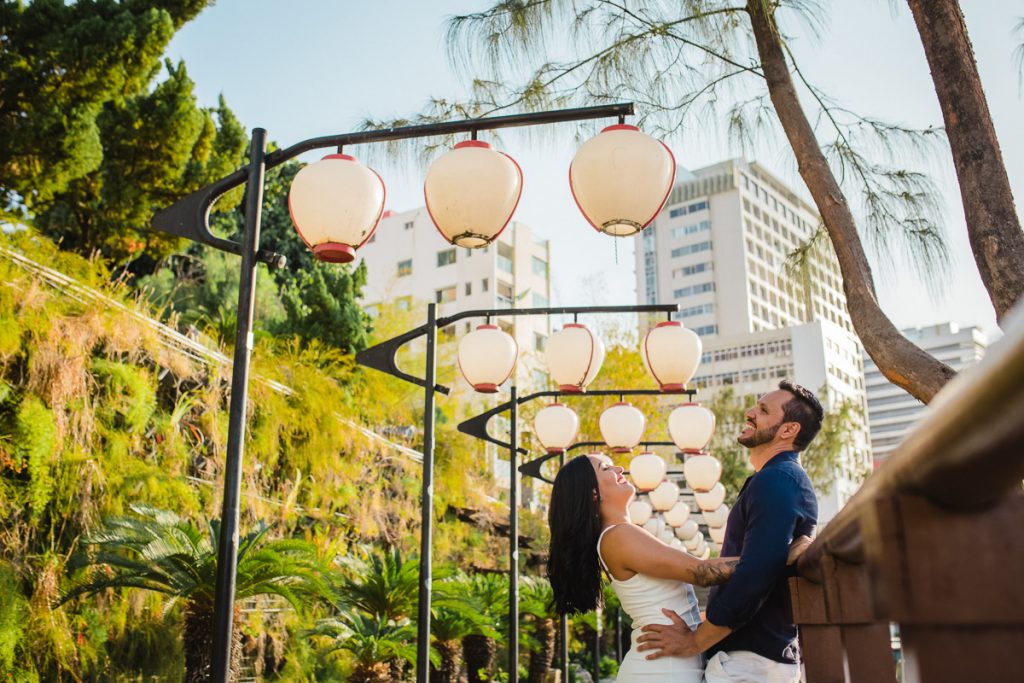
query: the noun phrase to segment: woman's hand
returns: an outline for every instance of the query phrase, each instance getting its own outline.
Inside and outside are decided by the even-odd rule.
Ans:
[[[798,559],[807,549],[811,545],[813,540],[810,536],[803,535],[794,539],[789,548],[787,561],[787,565],[793,565]]]

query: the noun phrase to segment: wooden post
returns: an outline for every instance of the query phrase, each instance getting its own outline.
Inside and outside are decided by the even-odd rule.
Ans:
[[[1024,681],[1024,590],[1020,590],[1024,568],[1024,495],[1017,491],[989,510],[978,512],[954,512],[941,509],[916,496],[900,495],[877,500],[865,515],[862,527],[865,551],[872,574],[876,612],[900,623],[904,657],[904,683],[938,683],[970,681]]]
[[[839,626],[830,621],[827,607],[825,586],[800,578],[790,578],[789,583],[792,602],[794,623],[798,625],[802,659],[806,675],[806,683],[844,683],[844,660],[842,640]]]

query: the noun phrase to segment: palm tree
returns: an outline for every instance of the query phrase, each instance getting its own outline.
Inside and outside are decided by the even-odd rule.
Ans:
[[[462,600],[467,607],[482,617],[482,622],[487,628],[481,628],[478,632],[465,635],[462,639],[462,650],[469,683],[482,683],[490,679],[498,647],[497,641],[506,630],[509,598],[508,577],[502,574],[490,573],[479,573],[466,578]]]
[[[319,620],[316,626],[307,633],[315,638],[328,639],[328,645],[322,650],[326,654],[341,651],[350,652],[357,662],[349,680],[353,683],[392,683],[395,679],[391,663],[398,660],[414,664],[416,659],[415,630],[407,620],[397,622],[378,616],[368,616],[355,612],[341,614],[337,617]]]
[[[340,608],[349,610],[356,609],[373,616],[388,620],[397,620],[409,617],[416,612],[418,601],[418,561],[415,555],[403,560],[399,550],[393,549],[383,553],[370,552],[365,559],[341,559],[344,565],[335,589]]]
[[[529,683],[542,683],[547,679],[555,653],[556,631],[555,622],[558,616],[554,609],[553,593],[550,584],[544,579],[537,577],[525,577],[521,581],[520,612],[532,618],[533,628],[532,636],[534,641],[530,656],[528,679]]]
[[[168,610],[179,600],[184,602],[184,643],[186,683],[198,683],[209,678],[211,666],[214,596],[220,520],[210,520],[206,532],[172,512],[141,506],[131,506],[136,516],[109,518],[101,530],[85,539],[85,550],[69,564],[69,571],[85,567],[97,568],[78,581],[60,600],[59,605],[81,595],[93,595],[110,589],[134,588],[161,593],[169,597]],[[262,595],[279,595],[300,611],[309,597],[327,596],[327,587],[322,578],[322,567],[313,544],[298,540],[265,540],[268,525],[261,523],[239,542],[235,600]],[[240,633],[233,633],[231,669],[236,672],[240,653]],[[235,606],[235,623],[239,621],[239,607]]]
[[[465,576],[457,576],[448,580],[434,582],[434,600],[432,608],[431,630],[435,641],[434,646],[440,657],[440,665],[436,673],[437,679],[443,683],[457,683],[461,676],[463,644],[466,638],[478,637],[487,638],[492,644],[499,634],[490,623],[492,617],[483,611],[471,600],[467,600],[471,579]],[[474,675],[479,678],[479,668]]]

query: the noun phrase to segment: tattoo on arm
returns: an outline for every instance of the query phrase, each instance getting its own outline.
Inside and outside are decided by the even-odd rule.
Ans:
[[[735,571],[739,563],[739,559],[703,561],[699,566],[694,569],[694,584],[704,586],[719,585],[728,581]]]

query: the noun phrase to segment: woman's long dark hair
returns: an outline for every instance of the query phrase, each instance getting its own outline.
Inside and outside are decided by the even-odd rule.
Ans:
[[[551,495],[549,511],[550,542],[547,572],[553,593],[555,607],[560,614],[586,613],[593,610],[603,603],[601,572],[597,549],[597,545],[602,526],[600,511],[597,477],[589,458],[582,455],[574,458],[561,468],[555,478]]]

